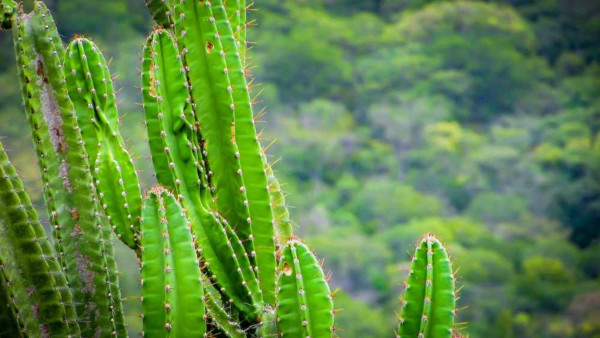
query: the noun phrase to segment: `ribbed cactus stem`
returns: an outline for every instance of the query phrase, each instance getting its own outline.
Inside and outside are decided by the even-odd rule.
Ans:
[[[300,242],[293,240],[288,242],[283,250],[279,270],[279,274],[277,282],[277,326],[281,335],[285,337],[329,337],[333,335],[334,325],[333,302],[329,287],[325,279],[322,269],[317,260],[307,246]]]
[[[203,268],[210,271],[212,279],[219,283],[222,291],[235,305],[249,317],[255,317],[263,306],[259,287],[248,256],[241,241],[228,223],[218,213],[208,210],[202,199],[202,167],[196,154],[197,146],[194,141],[194,126],[185,73],[181,72],[183,65],[172,36],[168,31],[160,29],[154,32],[148,40],[145,48],[142,69],[142,92],[152,159],[159,182],[173,190],[183,202],[184,207],[189,211],[188,216],[193,225],[193,232],[197,237],[201,251],[200,255],[204,261]]]
[[[92,42],[84,38],[76,38],[68,46],[65,67],[69,95],[74,105],[78,121],[89,158],[93,177],[102,206],[106,213],[110,224],[119,238],[130,248],[137,249],[135,234],[138,232],[141,203],[141,192],[137,175],[132,159],[119,132],[119,124],[116,100],[111,77],[104,57],[97,46]]]
[[[0,143],[0,223],[0,259],[3,263],[2,272],[5,285],[15,314],[22,315],[22,324],[29,335],[41,335],[64,336],[79,333],[79,329],[72,316],[74,311],[70,296],[65,288],[59,288],[64,281],[64,277],[43,233],[43,229],[37,218],[37,214],[28,199],[21,199],[24,194],[21,184]]]
[[[455,308],[455,282],[451,263],[447,253],[440,241],[431,235],[427,235],[419,243],[413,258],[403,299],[398,330],[398,337],[428,337],[432,338],[443,337],[451,337],[453,332]]]
[[[14,34],[17,60],[23,92],[23,97],[33,136],[34,144],[37,152],[44,185],[44,195],[56,238],[59,257],[72,289],[82,335],[107,334],[125,335],[125,331],[116,276],[110,233],[101,227],[103,214],[95,197],[96,193],[92,182],[88,161],[72,104],[67,93],[63,68],[64,50],[52,18],[43,3],[36,1],[33,13],[27,14],[20,12],[16,19]]]
[[[175,8],[177,18],[174,29],[187,66],[196,116],[204,139],[210,179],[215,191],[215,201],[218,211],[226,218],[244,245],[260,281],[265,303],[274,304],[275,269],[276,265],[274,254],[275,243],[272,212],[259,142],[256,133],[248,90],[236,37],[229,20],[237,14],[226,11],[228,5],[239,9],[242,13],[241,2],[234,4],[218,0],[209,2],[182,1]]]
[[[160,187],[156,187],[149,194],[144,203],[143,216],[141,229],[142,303],[144,334],[151,337],[203,337],[206,329],[203,319],[205,310],[203,300],[203,286],[199,264],[196,255],[190,224],[183,209],[172,194]]]

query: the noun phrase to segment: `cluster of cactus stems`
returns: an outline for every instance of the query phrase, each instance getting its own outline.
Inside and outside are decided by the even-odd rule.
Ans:
[[[75,37],[65,49],[50,13],[42,2],[35,2],[33,12],[27,13],[14,0],[0,0],[2,28],[12,29],[23,99],[43,182],[43,191],[54,240],[48,240],[34,208],[4,150],[0,150],[0,336],[88,337],[127,336],[114,256],[113,235],[135,251],[140,263],[143,334],[152,337],[252,336],[327,337],[335,334],[332,294],[319,262],[309,248],[294,236],[284,196],[259,142],[246,71],[246,2],[242,0],[145,0],[158,25],[146,40],[143,52],[141,83],[145,120],[153,165],[159,185],[142,194],[134,164],[119,131],[119,118],[111,75],[99,47],[85,37]],[[411,266],[397,330],[398,337],[451,337],[455,314],[454,276],[448,256],[439,241],[429,234],[419,243]]]

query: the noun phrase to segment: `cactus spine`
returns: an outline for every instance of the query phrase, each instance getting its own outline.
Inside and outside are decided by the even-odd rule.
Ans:
[[[49,12],[41,2],[36,2],[33,13],[25,13],[11,0],[0,0],[2,28],[12,28],[24,102],[43,179],[43,192],[55,241],[54,250],[47,240],[28,197],[0,146],[0,239],[8,244],[0,248],[0,335],[23,336],[126,336],[112,242],[112,232],[138,255],[142,277],[143,334],[153,337],[252,336],[330,337],[335,332],[333,298],[320,264],[307,246],[295,238],[284,195],[257,137],[246,71],[246,0],[185,1],[181,0],[145,0],[158,25],[145,42],[142,64],[142,96],[152,160],[159,186],[152,188],[144,199],[130,154],[121,136],[113,86],[105,59],[96,44],[80,36],[72,40],[65,51]],[[450,262],[441,244],[429,235],[419,244],[409,278],[398,336],[439,337],[450,335],[454,317],[454,282]]]

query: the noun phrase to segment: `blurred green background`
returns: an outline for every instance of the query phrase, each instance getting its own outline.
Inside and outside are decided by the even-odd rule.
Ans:
[[[447,244],[458,271],[461,293],[459,318],[465,333],[473,337],[600,337],[600,3],[596,0],[499,0],[491,1],[365,0],[259,0],[250,15],[257,21],[248,34],[252,42],[252,63],[259,108],[267,107],[261,125],[264,146],[274,141],[268,152],[287,193],[297,230],[324,260],[333,287],[341,289],[336,299],[338,332],[344,337],[391,337],[411,251],[419,236],[431,230]],[[65,40],[83,33],[101,45],[109,58],[119,91],[123,133],[135,156],[145,189],[153,183],[138,89],[141,46],[152,25],[142,0],[47,0]],[[19,92],[10,34],[0,32],[0,135],[38,207],[43,208],[39,175]],[[140,329],[137,266],[133,253],[119,245],[119,262],[129,324],[133,334]]]

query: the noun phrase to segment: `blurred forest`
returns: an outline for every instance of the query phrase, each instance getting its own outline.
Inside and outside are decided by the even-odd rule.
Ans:
[[[248,32],[252,42],[252,62],[259,107],[267,107],[262,119],[263,145],[272,144],[267,151],[284,186],[298,232],[324,260],[334,288],[340,288],[335,307],[342,309],[336,319],[342,337],[392,337],[410,254],[419,236],[431,230],[448,245],[462,286],[459,318],[465,333],[473,337],[600,337],[600,2],[596,0],[499,0],[483,1],[369,0],[259,0],[251,14],[257,24]],[[82,33],[95,39],[109,56],[120,92],[123,133],[135,156],[146,189],[153,181],[138,89],[141,46],[152,25],[142,0],[47,0],[65,40]],[[39,208],[43,206],[38,169],[21,103],[10,34],[3,31],[0,35],[0,134]],[[138,331],[137,266],[132,253],[119,246],[120,266],[130,328]]]

